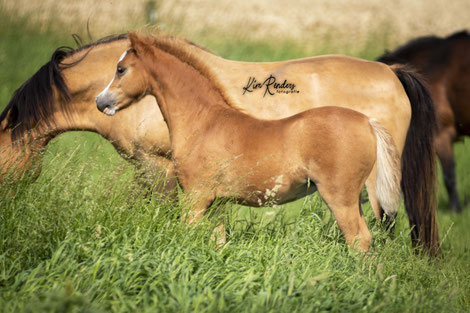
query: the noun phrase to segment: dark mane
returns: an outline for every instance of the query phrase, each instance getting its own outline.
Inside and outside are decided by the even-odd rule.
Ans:
[[[431,76],[433,72],[438,71],[447,65],[450,59],[451,53],[453,50],[453,43],[455,40],[470,39],[469,33],[465,30],[463,30],[452,34],[444,38],[433,36],[420,37],[410,41],[393,51],[388,51],[377,59],[377,61],[391,65],[392,64],[413,64],[426,76]]]
[[[444,39],[440,38],[436,36],[427,36],[425,37],[421,37],[414,39],[399,47],[393,51],[388,51],[383,55],[378,58],[377,57],[377,61],[388,64],[400,64],[407,63],[411,56],[416,54],[423,50],[427,50],[432,49],[440,44]]]
[[[125,33],[123,34],[107,36],[90,43],[86,44],[83,45],[81,39],[78,35],[74,35],[74,38],[78,46],[78,48],[73,50],[73,54],[98,45],[110,43],[116,41],[122,40],[128,38],[128,35],[129,34]]]
[[[53,119],[54,105],[54,96],[56,91],[61,99],[58,104],[64,112],[69,113],[73,110],[68,104],[72,99],[66,83],[61,73],[63,69],[71,67],[75,65],[85,58],[87,54],[78,60],[72,63],[63,63],[64,59],[80,51],[99,45],[127,38],[127,34],[121,34],[121,35],[105,37],[95,42],[80,46],[76,49],[69,47],[60,47],[54,51],[49,62],[45,64],[32,76],[15,91],[11,99],[6,107],[0,115],[0,124],[3,130],[12,129],[11,134],[12,142],[19,140],[24,140],[24,133],[29,131],[35,127],[41,122],[48,126],[54,123]]]
[[[457,32],[448,36],[447,39],[451,40],[454,39],[460,39],[467,38],[467,40],[470,36],[470,35],[467,30],[464,30]]]

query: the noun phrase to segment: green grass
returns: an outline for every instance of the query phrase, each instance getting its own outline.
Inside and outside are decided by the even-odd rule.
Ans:
[[[42,174],[35,182],[27,175],[18,181],[9,181],[0,188],[0,312],[339,312],[468,312],[470,308],[470,206],[465,207],[463,214],[458,216],[449,212],[442,184],[439,193],[439,223],[442,242],[442,256],[434,261],[415,253],[410,247],[408,222],[402,208],[399,213],[395,233],[390,235],[375,223],[369,208],[365,208],[367,221],[375,239],[372,257],[365,257],[348,249],[332,216],[318,197],[310,197],[279,209],[250,209],[245,209],[240,213],[237,206],[226,205],[230,243],[219,249],[210,238],[213,225],[209,219],[197,227],[191,228],[177,220],[183,206],[165,202],[157,197],[142,199],[132,178],[133,168],[119,157],[110,144],[94,133],[75,132],[62,135],[52,142],[45,153]],[[40,33],[0,14],[0,91],[0,107],[4,107],[15,89],[44,63],[57,46],[73,44],[70,38],[48,32]],[[301,47],[285,43],[250,43],[226,41],[208,41],[209,48],[226,57],[247,60],[267,60],[295,58],[308,55]],[[461,195],[469,195],[470,142],[456,144],[457,170]],[[372,58],[378,53],[378,48],[364,47],[357,55]]]
[[[383,54],[385,49],[389,49],[393,41],[389,39],[389,30],[384,26],[384,31],[380,32],[376,31],[370,31],[369,38],[363,46],[345,46],[339,43],[333,38],[325,38],[320,42],[316,43],[314,38],[305,38],[305,46],[296,41],[288,40],[281,40],[274,38],[268,38],[264,41],[258,41],[248,40],[236,36],[225,40],[217,38],[210,34],[204,34],[191,39],[195,42],[209,48],[216,54],[228,59],[243,61],[265,62],[286,60],[325,54],[345,54],[367,59],[374,59]]]

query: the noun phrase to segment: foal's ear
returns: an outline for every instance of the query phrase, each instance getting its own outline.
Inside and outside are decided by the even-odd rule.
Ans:
[[[129,33],[129,39],[131,43],[131,49],[133,49],[136,53],[138,55],[148,51],[148,47],[146,43],[141,39],[141,36],[140,36],[135,33]]]

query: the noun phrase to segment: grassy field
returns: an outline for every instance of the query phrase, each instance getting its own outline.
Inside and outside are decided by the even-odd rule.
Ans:
[[[364,257],[348,249],[332,216],[317,196],[310,197],[279,209],[245,209],[240,213],[237,206],[225,205],[230,242],[218,249],[210,238],[212,225],[210,220],[195,228],[189,228],[177,219],[183,207],[155,198],[139,198],[133,178],[133,167],[120,158],[109,143],[97,135],[84,132],[72,132],[60,136],[51,143],[44,155],[43,172],[35,182],[27,175],[19,181],[10,181],[0,187],[0,312],[346,312],[469,312],[470,305],[470,206],[465,206],[462,216],[448,212],[447,196],[441,185],[439,192],[439,224],[442,241],[442,256],[434,261],[414,253],[410,246],[408,223],[403,208],[399,213],[395,232],[391,235],[374,222],[370,209],[366,206],[366,216],[375,240],[372,257]],[[47,61],[55,48],[62,45],[73,45],[73,40],[56,31],[25,26],[25,21],[15,20],[0,12],[0,109],[6,105],[13,91]],[[272,60],[302,57],[312,53],[294,41],[230,40],[207,38],[201,42],[224,57],[245,60]],[[470,197],[470,140],[455,145],[460,195]],[[362,46],[353,50],[358,57],[373,58],[383,50],[384,37],[377,46],[373,35]],[[332,52],[326,43],[316,51],[324,53]]]

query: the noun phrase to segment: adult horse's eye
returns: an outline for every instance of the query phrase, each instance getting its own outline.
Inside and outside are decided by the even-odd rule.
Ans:
[[[118,75],[122,75],[126,70],[127,69],[119,65],[117,67],[117,73]]]

